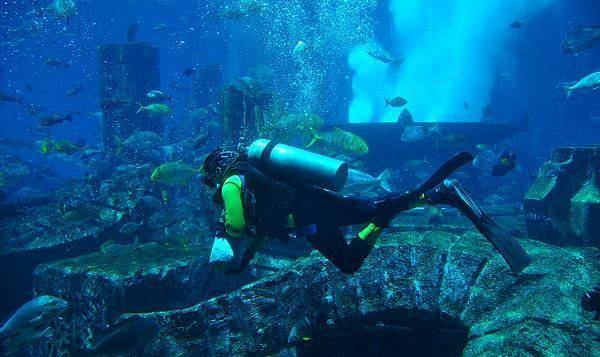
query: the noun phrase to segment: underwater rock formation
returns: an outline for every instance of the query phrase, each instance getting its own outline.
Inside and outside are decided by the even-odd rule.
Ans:
[[[258,137],[258,126],[262,119],[262,115],[259,107],[254,103],[246,92],[233,86],[226,86],[222,92],[221,97],[221,108],[220,113],[222,117],[222,139],[225,147],[236,150],[240,143],[247,145]]]
[[[69,301],[71,313],[86,320],[90,325],[112,323],[124,312],[144,312],[177,308],[190,305],[233,290],[253,280],[250,274],[224,278],[223,274],[214,270],[208,266],[208,251],[203,245],[192,245],[184,247],[165,247],[155,243],[147,243],[138,245],[120,246],[118,250],[102,253],[94,253],[78,257],[40,265],[34,272],[34,289],[37,294],[47,294],[61,297]]]
[[[146,96],[150,90],[160,90],[159,51],[157,47],[142,43],[130,43],[126,44],[119,44],[101,45],[98,49],[98,56],[100,76],[100,94],[103,111],[103,138],[104,148],[113,155],[117,148],[116,138],[126,139],[135,131],[152,131],[162,135],[163,129],[163,122],[161,118],[145,112],[138,112],[140,105],[151,104]]]
[[[0,219],[0,291],[11,291],[0,299],[0,320],[4,319],[5,315],[12,311],[31,298],[32,286],[32,273],[38,264],[88,253],[98,249],[104,238],[101,229],[94,226],[76,227],[63,225],[58,219],[49,217],[55,207],[50,204],[24,210],[21,216],[13,218],[9,221]]]
[[[575,245],[600,247],[600,186],[600,147],[585,147],[581,148],[558,148],[553,151],[551,160],[543,164],[539,171],[537,179],[526,195],[524,204],[528,234],[532,238],[559,245]]]
[[[286,342],[293,325],[306,315],[323,316],[311,331],[312,345],[301,349],[308,353],[327,353],[332,351],[363,350],[385,354],[386,342],[413,340],[426,342],[404,348],[415,348],[422,353],[433,352],[438,345],[438,355],[452,355],[462,350],[463,355],[474,356],[501,351],[510,355],[556,355],[561,354],[584,355],[594,350],[600,350],[600,326],[579,307],[579,298],[586,288],[600,281],[599,251],[593,247],[568,250],[533,241],[522,242],[534,261],[521,276],[514,276],[502,260],[479,234],[467,233],[461,236],[442,232],[430,232],[425,234],[407,233],[386,235],[356,275],[344,275],[318,254],[298,261],[290,267],[231,293],[211,299],[186,309],[142,314],[162,325],[162,338],[153,346],[155,355],[223,356],[228,355],[264,355],[285,352],[289,347]]]

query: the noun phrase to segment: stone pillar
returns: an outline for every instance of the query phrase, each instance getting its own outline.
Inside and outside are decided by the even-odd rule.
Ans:
[[[262,115],[259,106],[255,105],[253,101],[248,94],[234,86],[228,86],[224,88],[221,97],[222,137],[223,146],[229,149],[236,149],[239,144],[247,145],[257,138],[259,132],[258,128]]]
[[[539,171],[536,181],[526,194],[524,204],[528,235],[532,238],[551,243],[566,246],[579,245],[600,247],[600,190],[600,147],[557,148],[553,151],[551,160],[543,164]]]
[[[146,95],[150,90],[160,90],[159,49],[152,45],[140,43],[129,43],[127,44],[109,44],[99,46],[98,53],[100,84],[100,96],[103,113],[103,143],[108,156],[114,156],[116,149],[116,137],[124,140],[135,131],[145,130],[153,131],[162,136],[164,127],[162,119],[158,117],[152,117],[146,113],[136,113],[140,105],[150,104]]]

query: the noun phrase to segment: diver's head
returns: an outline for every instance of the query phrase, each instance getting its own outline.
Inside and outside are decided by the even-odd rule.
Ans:
[[[201,181],[210,188],[215,188],[220,182],[224,173],[226,172],[228,167],[237,159],[238,153],[234,151],[226,151],[220,148],[217,148],[208,155],[204,161],[203,168],[204,174]]]

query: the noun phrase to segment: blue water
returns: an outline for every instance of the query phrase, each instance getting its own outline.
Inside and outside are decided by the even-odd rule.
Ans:
[[[510,185],[516,190],[507,202],[521,205],[521,197],[534,180],[530,177],[557,147],[600,145],[600,89],[567,97],[563,85],[600,70],[600,43],[575,55],[562,54],[561,44],[576,25],[600,26],[600,2],[596,0],[237,0],[216,1],[196,0],[74,0],[76,14],[65,19],[47,10],[51,0],[0,0],[0,93],[18,98],[21,102],[0,101],[0,171],[8,180],[0,198],[12,202],[28,197],[30,192],[43,193],[68,186],[67,178],[80,179],[95,169],[77,155],[43,154],[40,146],[44,140],[67,140],[87,149],[103,150],[98,45],[126,43],[128,27],[138,23],[133,42],[147,43],[160,49],[160,89],[174,99],[168,103],[173,113],[162,118],[165,124],[164,145],[170,145],[171,132],[188,133],[189,140],[202,131],[212,134],[205,149],[153,158],[153,168],[164,161],[182,161],[199,168],[202,156],[221,144],[221,91],[228,85],[238,85],[242,76],[259,80],[263,89],[277,99],[286,113],[320,115],[328,128],[358,123],[396,122],[402,109],[408,109],[416,122],[432,124],[482,122],[519,127],[527,117],[527,128],[498,142],[487,143],[494,159],[506,148],[516,153],[518,168],[506,178],[489,178],[489,170],[467,169],[464,180],[479,200],[491,196],[498,187]],[[467,142],[443,149],[437,143],[422,147],[406,145],[402,152],[395,152],[400,137],[382,140],[366,128],[363,136],[377,152],[360,164],[374,177],[392,164],[394,189],[406,189],[422,181],[439,162],[460,149],[476,151],[477,144],[484,144],[484,134],[471,131]],[[16,166],[29,168],[32,173],[50,168],[61,176],[60,180],[6,172]],[[197,128],[189,128],[189,113],[200,108],[210,110],[212,117]],[[53,113],[72,116],[72,120],[47,127],[39,126],[43,116]],[[385,99],[401,96],[409,102],[400,109],[385,105]],[[429,161],[427,169],[408,170],[404,165],[410,160]],[[402,60],[398,66],[376,59],[368,53],[376,52],[391,60]],[[210,81],[197,80],[208,67],[215,70]],[[185,190],[170,188],[174,198],[187,199]],[[60,60],[66,68],[47,65],[48,60]],[[237,18],[231,11],[240,6],[245,12]],[[80,86],[81,90],[70,97],[66,94]],[[153,185],[148,191],[158,192]]]

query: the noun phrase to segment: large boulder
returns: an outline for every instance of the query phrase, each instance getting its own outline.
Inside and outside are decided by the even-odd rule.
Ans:
[[[387,343],[396,348],[419,348],[420,353],[426,352],[441,355],[461,353],[467,356],[499,355],[589,355],[590,351],[600,351],[600,327],[590,314],[580,309],[580,298],[586,289],[600,281],[600,252],[594,248],[565,249],[533,241],[523,241],[524,246],[533,258],[533,263],[519,276],[512,274],[504,262],[480,235],[470,232],[459,236],[450,233],[432,232],[422,234],[412,233],[387,234],[355,275],[344,275],[318,254],[300,260],[287,268],[228,294],[216,297],[185,309],[142,314],[162,325],[161,339],[150,347],[155,355],[213,356],[286,354],[288,350],[287,340],[292,327],[304,316],[313,316],[312,344],[298,349],[309,354],[365,351],[373,355],[395,354],[393,350],[386,350]]]

